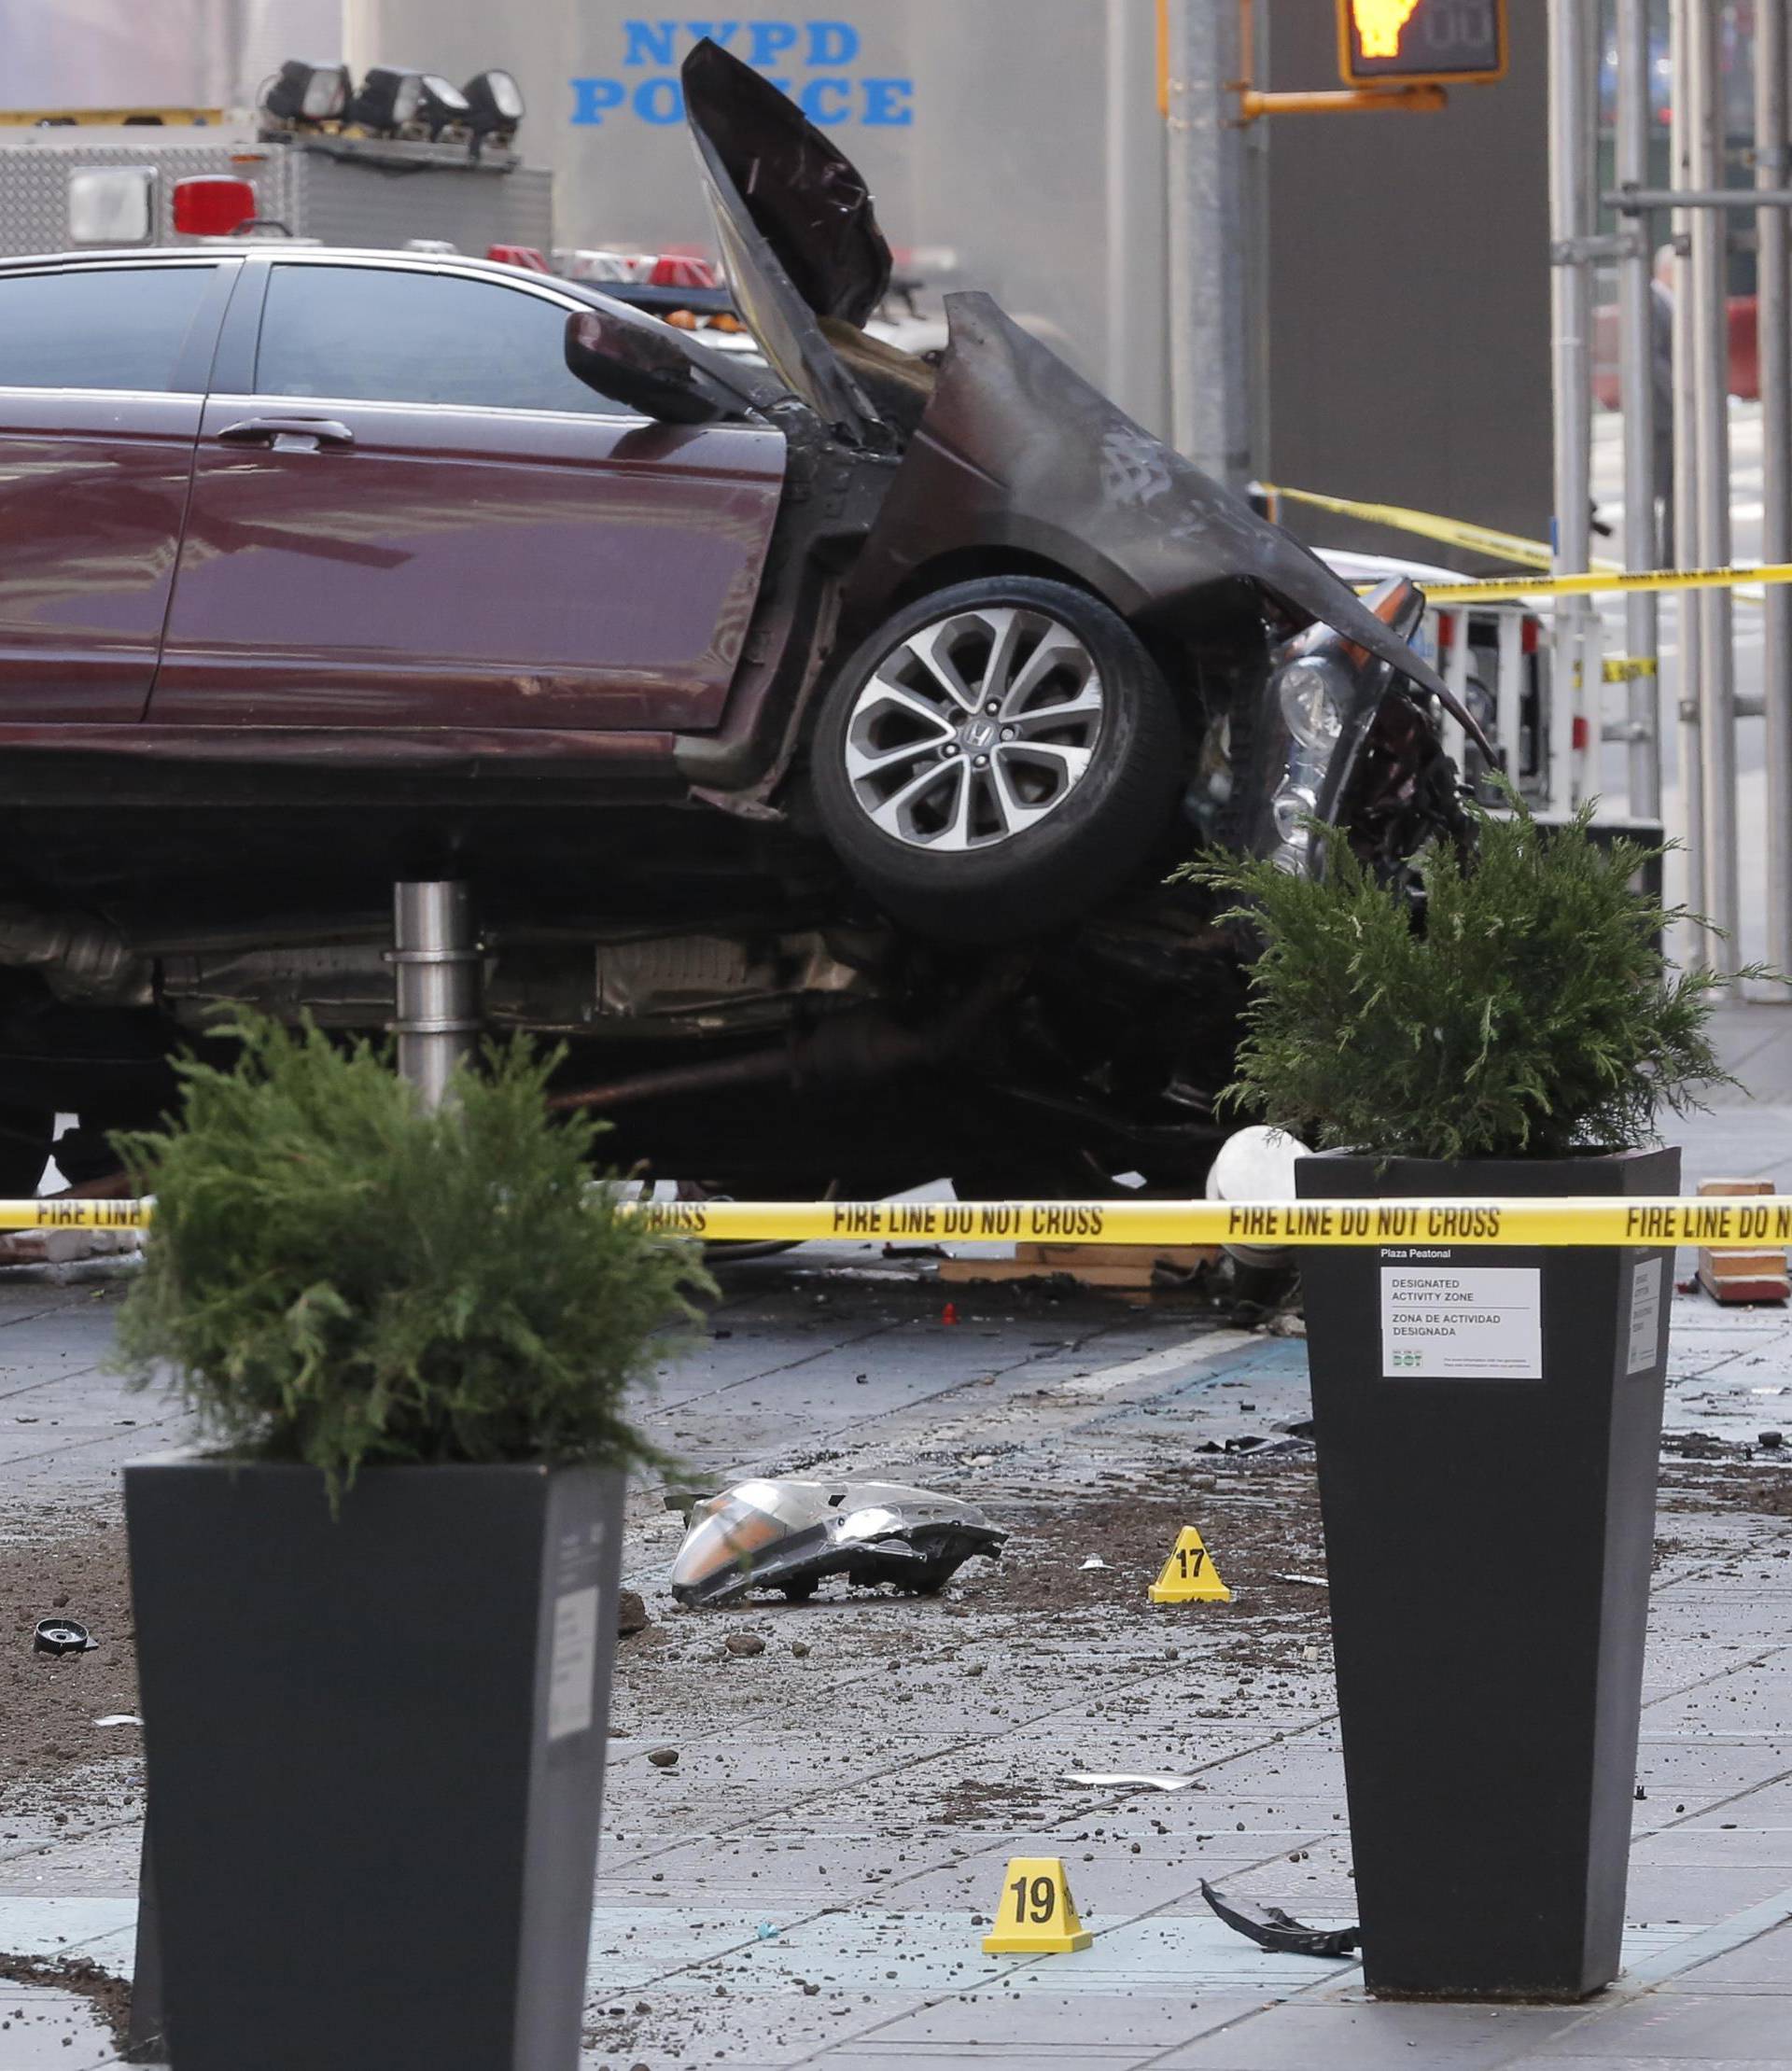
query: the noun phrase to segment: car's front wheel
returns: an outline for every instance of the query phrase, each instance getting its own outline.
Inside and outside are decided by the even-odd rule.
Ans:
[[[812,783],[822,828],[847,868],[898,919],[949,939],[989,943],[1061,927],[1113,890],[1142,862],[1161,833],[1183,780],[1182,730],[1171,692],[1136,635],[1106,604],[1070,585],[1030,577],[980,579],[927,595],[887,623],[848,659],[826,694],[812,744]]]

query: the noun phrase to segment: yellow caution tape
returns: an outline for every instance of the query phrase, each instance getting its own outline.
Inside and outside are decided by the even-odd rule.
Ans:
[[[1550,595],[1619,594],[1635,591],[1690,590],[1792,581],[1792,566],[1626,573],[1617,562],[1593,556],[1590,574],[1527,581],[1509,576],[1422,585],[1428,603],[1442,604],[1528,599]],[[1261,483],[1254,487],[1268,498],[1286,499],[1544,570],[1553,567],[1554,555],[1546,542],[1403,507]],[[1635,665],[1627,673],[1614,674],[1608,663],[1604,681],[1619,681],[1654,673],[1653,666]],[[1743,602],[1757,604],[1759,598],[1745,595]]]
[[[1597,571],[1533,581],[1520,578],[1495,578],[1448,583],[1421,584],[1427,601],[1434,604],[1463,603],[1492,599],[1525,599],[1552,595],[1591,595],[1638,592],[1687,591],[1792,582],[1792,564],[1620,573]]]
[[[1337,497],[1262,483],[1258,487],[1270,498],[1284,499],[1456,546],[1546,569],[1552,566],[1552,555],[1547,543],[1393,505]]]
[[[1412,1241],[1467,1245],[1542,1247],[1696,1245],[1720,1249],[1792,1245],[1792,1196],[1713,1199],[1578,1197],[1547,1199],[1352,1200],[1244,1203],[1145,1200],[956,1202],[654,1202],[624,1204],[656,1229],[717,1241],[906,1240],[910,1241],[1215,1244],[1368,1246]],[[0,1229],[118,1230],[147,1226],[154,1208],[150,1199],[55,1199],[0,1201]]]
[[[1478,553],[1547,570],[1554,563],[1548,544],[1495,529],[1394,505],[1337,497],[1260,483],[1256,487],[1268,497],[1283,498],[1342,515],[1436,540],[1465,551]],[[1617,563],[1595,562],[1596,567],[1617,568]]]
[[[1658,673],[1658,665],[1655,657],[1610,656],[1603,660],[1602,679],[1607,683],[1627,681],[1655,678]]]

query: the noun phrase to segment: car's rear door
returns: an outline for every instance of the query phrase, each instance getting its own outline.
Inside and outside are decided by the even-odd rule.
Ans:
[[[150,719],[157,724],[387,729],[699,730],[719,723],[748,627],[781,488],[785,442],[764,424],[669,427],[635,414],[578,381],[564,364],[565,319],[582,303],[554,288],[435,262],[293,256],[248,262],[265,270],[266,292],[253,341],[234,307],[203,422],[189,517]]]
[[[151,688],[174,575],[212,349],[237,260],[220,257],[0,268],[0,724],[137,721]]]

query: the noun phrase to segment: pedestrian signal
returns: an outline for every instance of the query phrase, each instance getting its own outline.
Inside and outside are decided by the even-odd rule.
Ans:
[[[1337,0],[1340,76],[1348,86],[1358,87],[1384,81],[1400,84],[1487,82],[1504,77],[1507,67],[1506,0]]]

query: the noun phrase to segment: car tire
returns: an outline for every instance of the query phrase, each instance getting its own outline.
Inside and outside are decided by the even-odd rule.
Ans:
[[[52,1111],[24,1107],[0,1106],[0,1199],[29,1199],[36,1196],[50,1155],[55,1120]]]
[[[811,784],[821,828],[849,873],[899,920],[946,940],[989,944],[1059,930],[1111,893],[1142,863],[1161,835],[1183,782],[1182,727],[1172,693],[1138,637],[1107,605],[1071,585],[1027,576],[973,580],[924,596],[885,623],[847,660],[824,696],[811,745]]]

